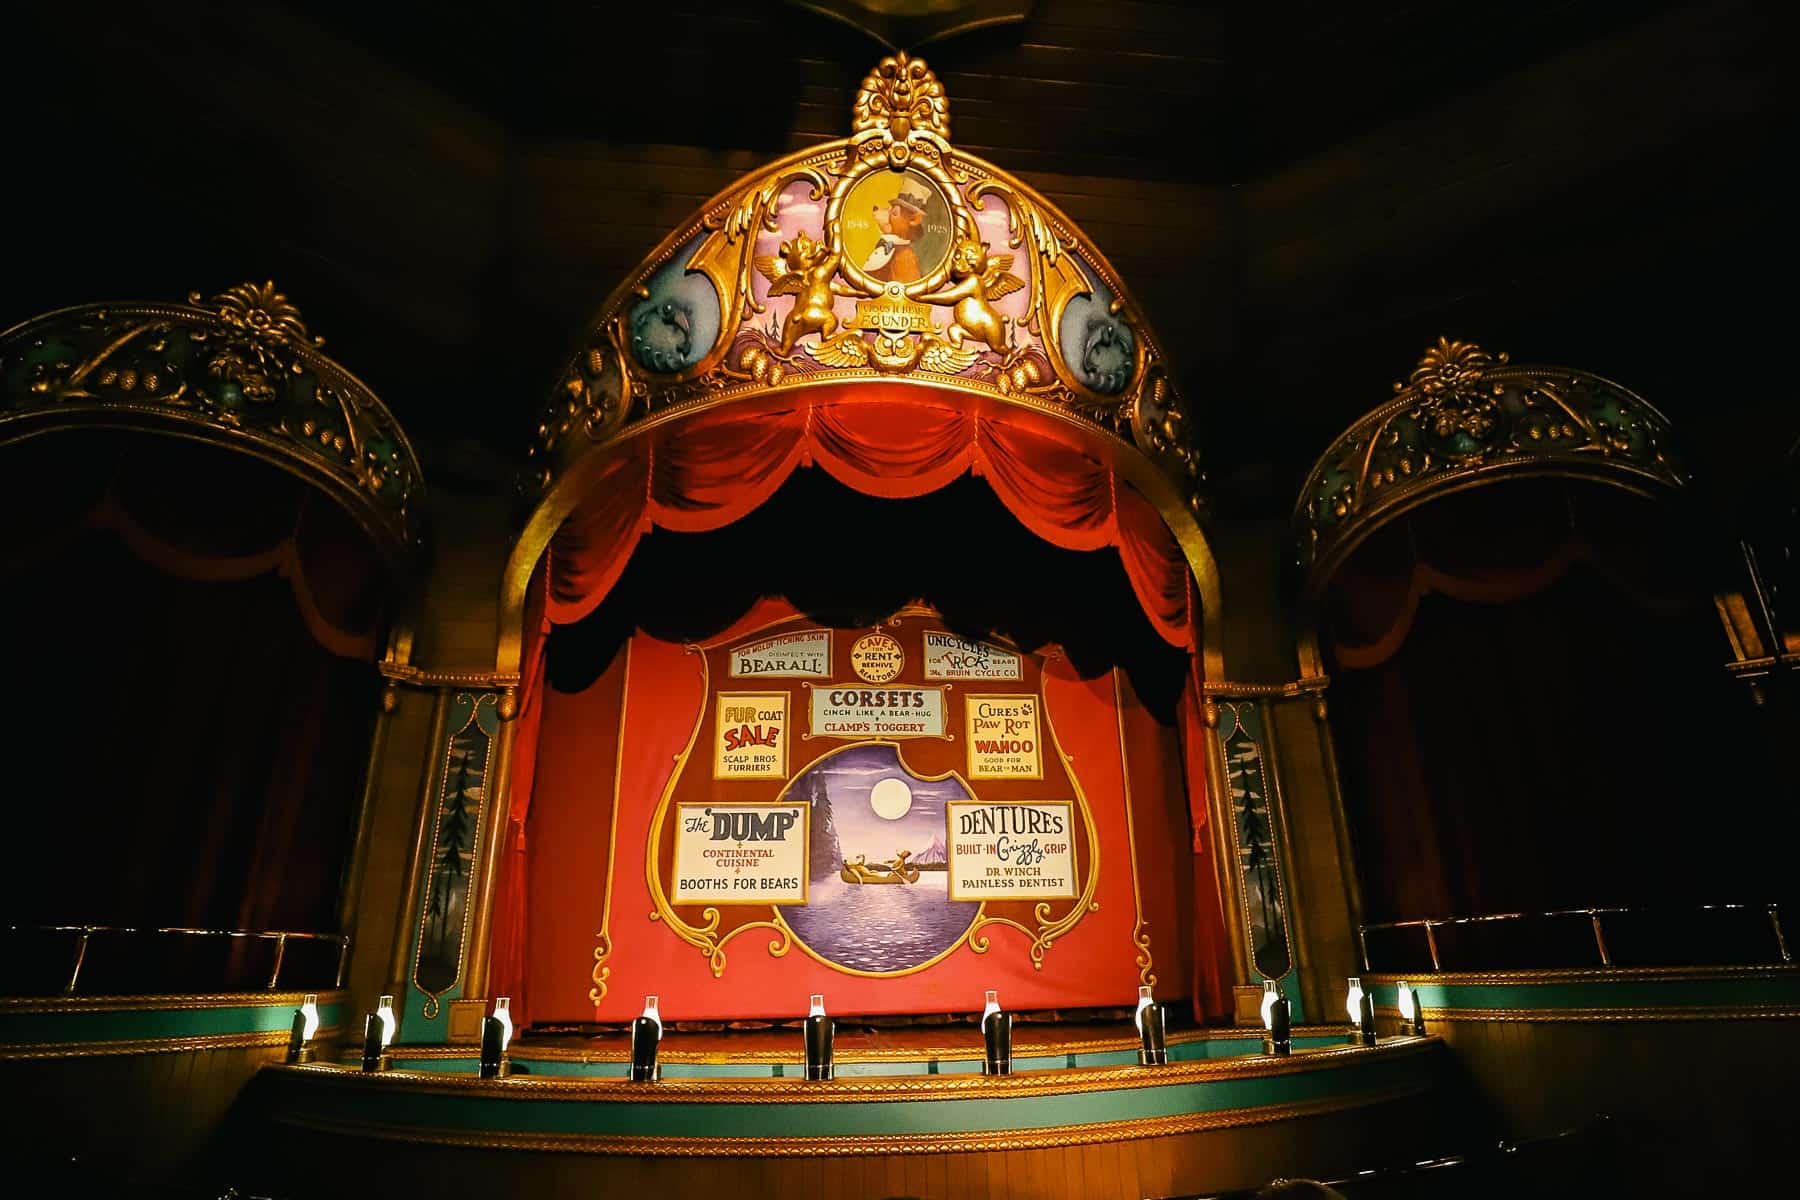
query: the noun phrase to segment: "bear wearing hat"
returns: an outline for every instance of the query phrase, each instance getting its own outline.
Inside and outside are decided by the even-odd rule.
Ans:
[[[884,211],[880,205],[874,206],[874,220],[882,235],[863,265],[863,270],[874,279],[884,282],[908,283],[921,278],[920,262],[913,245],[925,232],[927,196],[916,184],[906,181]]]

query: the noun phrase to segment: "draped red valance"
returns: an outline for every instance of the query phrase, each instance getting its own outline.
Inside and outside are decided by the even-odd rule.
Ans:
[[[961,398],[909,385],[864,383],[806,390],[751,415],[738,408],[701,414],[645,437],[607,462],[554,536],[526,594],[520,704],[491,956],[493,994],[511,994],[515,1015],[523,1011],[526,932],[526,838],[540,731],[545,641],[552,627],[578,622],[596,609],[617,583],[640,539],[654,527],[689,534],[719,529],[744,517],[769,500],[798,467],[815,466],[852,490],[887,499],[915,498],[939,490],[966,473],[981,477],[1024,528],[1055,546],[1074,551],[1116,549],[1134,594],[1158,636],[1189,654],[1193,667],[1179,724],[1195,854],[1206,854],[1205,743],[1198,676],[1200,615],[1193,579],[1180,545],[1149,501],[1084,447],[1082,435],[1022,409],[986,411]],[[1195,1006],[1209,1017],[1228,1012],[1229,987],[1218,952],[1224,941],[1211,867],[1196,872],[1208,891],[1196,898]]]
[[[1506,485],[1465,492],[1417,509],[1376,532],[1350,557],[1331,586],[1326,607],[1325,632],[1334,666],[1340,670],[1372,669],[1391,658],[1406,642],[1424,597],[1436,593],[1467,604],[1508,605],[1540,594],[1578,565],[1610,582],[1620,595],[1647,612],[1667,617],[1693,601],[1692,580],[1670,576],[1669,525],[1640,497],[1624,491],[1554,479],[1512,481]]]
[[[985,479],[1013,515],[1038,538],[1072,551],[1117,548],[1134,592],[1156,632],[1174,646],[1192,650],[1197,636],[1190,612],[1187,564],[1174,537],[1149,502],[1083,448],[1077,437],[1018,413],[982,414],[965,403],[912,387],[861,385],[805,392],[784,407],[750,416],[730,410],[704,414],[666,430],[610,461],[554,537],[548,555],[546,617],[551,625],[574,623],[593,611],[616,583],[640,537],[654,527],[689,533],[718,529],[763,505],[799,466],[815,465],[856,491],[893,500],[922,496],[969,472]]]
[[[11,513],[31,512],[32,521],[18,521],[0,543],[0,576],[25,575],[84,537],[100,530],[119,540],[136,558],[172,578],[195,583],[239,583],[272,574],[286,582],[307,630],[319,645],[335,656],[373,662],[380,650],[379,631],[391,581],[370,541],[347,514],[301,481],[246,456],[168,438],[144,439],[99,433],[42,439],[19,452],[0,489],[0,504]]]

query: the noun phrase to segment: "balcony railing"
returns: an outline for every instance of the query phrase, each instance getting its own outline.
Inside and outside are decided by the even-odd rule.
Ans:
[[[1780,965],[1792,963],[1778,903],[1697,905],[1679,908],[1596,907],[1364,924],[1358,931],[1363,969],[1372,972],[1454,972],[1613,967]]]
[[[0,934],[0,994],[16,996],[133,995],[217,993],[341,988],[351,943],[347,934],[293,931],[228,930],[181,927],[125,927],[79,924],[5,927]]]

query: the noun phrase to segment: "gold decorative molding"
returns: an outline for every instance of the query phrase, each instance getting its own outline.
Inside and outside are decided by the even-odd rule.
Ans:
[[[481,688],[504,689],[516,688],[520,682],[519,673],[488,670],[437,670],[384,661],[377,665],[381,675],[392,682],[423,688]]]
[[[1800,979],[1800,966],[1747,965],[1720,966],[1620,967],[1600,967],[1474,972],[1364,972],[1361,978],[1374,985],[1393,986],[1404,980],[1414,985],[1527,984],[1654,982],[1669,980],[1740,980],[1748,978]]]
[[[158,1011],[258,1007],[296,1007],[302,1003],[306,994],[315,994],[321,1006],[345,1002],[350,994],[345,990],[326,990],[305,994],[299,991],[118,996],[96,995],[0,998],[0,1015],[27,1013],[47,1013]]]
[[[323,339],[310,335],[296,307],[269,282],[239,284],[208,300],[195,291],[182,303],[126,302],[82,305],[36,316],[0,334],[0,445],[69,429],[124,429],[167,434],[255,456],[327,493],[359,524],[391,566],[409,563],[418,548],[422,482],[417,458],[397,423],[369,387],[321,351]]]
[[[137,1055],[285,1046],[290,1036],[288,1029],[255,1032],[144,1039],[0,1044],[0,1061]],[[341,1027],[322,1027],[315,1039],[325,1043],[339,1036]]]
[[[279,1113],[273,1119],[282,1124],[336,1135],[436,1145],[538,1151],[685,1157],[779,1157],[941,1153],[1019,1150],[1085,1145],[1202,1132],[1314,1117],[1360,1108],[1372,1108],[1429,1093],[1431,1085],[1421,1082],[1320,1100],[1219,1110],[1148,1119],[1097,1122],[1026,1129],[950,1133],[791,1137],[642,1137],[600,1134],[551,1134],[461,1130],[341,1121]]]
[[[1611,380],[1567,367],[1517,365],[1472,343],[1442,338],[1423,355],[1406,383],[1394,383],[1396,398],[1364,415],[1334,441],[1314,465],[1297,500],[1293,518],[1298,564],[1306,571],[1301,608],[1301,673],[1308,678],[1323,673],[1316,643],[1317,608],[1327,584],[1350,555],[1373,531],[1430,499],[1507,478],[1543,476],[1587,479],[1651,497],[1685,493],[1690,477],[1672,456],[1670,421],[1649,402]]]
[[[1568,1008],[1460,1008],[1422,1007],[1426,1020],[1451,1023],[1478,1022],[1602,1023],[1676,1021],[1731,1021],[1755,1019],[1800,1019],[1800,1006],[1788,1005],[1746,1006],[1687,1006],[1572,1009]],[[1398,1019],[1398,1009],[1381,1009],[1383,1013]]]
[[[605,303],[553,390],[529,453],[524,489],[537,505],[515,545],[503,587],[498,671],[518,671],[524,590],[551,536],[611,459],[658,426],[730,405],[751,420],[758,406],[819,385],[878,382],[922,385],[988,411],[1029,410],[1068,430],[1152,504],[1176,537],[1199,588],[1203,677],[1222,678],[1218,571],[1198,520],[1204,483],[1195,424],[1159,342],[1115,272],[1067,217],[1021,180],[953,148],[944,88],[923,60],[899,53],[879,63],[857,94],[850,137],[787,156],[731,185],[673,231]]]
[[[1207,682],[1203,686],[1203,694],[1208,697],[1226,700],[1272,698],[1292,698],[1323,693],[1329,685],[1330,679],[1325,674],[1278,683],[1251,683],[1228,681]]]
[[[1000,1076],[971,1074],[855,1077],[820,1082],[793,1078],[666,1079],[650,1089],[618,1077],[528,1076],[492,1080],[404,1070],[367,1074],[328,1064],[280,1065],[273,1070],[323,1076],[345,1087],[385,1087],[403,1091],[583,1102],[797,1104],[911,1100],[1001,1099],[1182,1086],[1223,1079],[1250,1079],[1353,1068],[1379,1059],[1405,1058],[1438,1049],[1439,1038],[1390,1038],[1374,1048],[1350,1045],[1298,1050],[1285,1057],[1258,1056],[1178,1062],[1153,1068],[1137,1066],[1078,1068]]]

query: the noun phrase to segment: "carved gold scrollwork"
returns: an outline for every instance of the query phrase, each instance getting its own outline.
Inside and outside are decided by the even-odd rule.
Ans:
[[[1066,218],[1026,185],[950,146],[949,104],[942,85],[923,60],[901,53],[882,60],[857,92],[849,137],[775,162],[721,192],[665,240],[613,296],[556,385],[533,447],[528,491],[544,491],[595,441],[617,441],[669,409],[716,405],[813,383],[899,377],[1051,414],[1102,437],[1106,457],[1152,467],[1157,508],[1180,525],[1198,515],[1204,479],[1193,418],[1153,335],[1112,271]],[[639,346],[632,323],[665,318],[660,344]],[[719,312],[684,311],[704,290],[696,275],[710,284]]]
[[[270,282],[238,284],[207,300],[194,291],[184,303],[128,303],[82,306],[42,315],[0,334],[0,442],[48,430],[83,426],[161,429],[257,455],[331,493],[357,519],[390,562],[403,562],[415,551],[418,538],[417,498],[422,486],[417,459],[396,422],[367,386],[319,351],[324,341],[309,332],[297,307]]]
[[[1395,399],[1359,419],[1327,449],[1311,470],[1293,514],[1299,564],[1308,570],[1307,595],[1316,597],[1339,564],[1369,532],[1433,494],[1510,474],[1556,474],[1594,479],[1645,492],[1683,491],[1688,477],[1670,450],[1670,421],[1652,405],[1618,384],[1582,371],[1558,367],[1518,365],[1471,342],[1442,338],[1426,351],[1406,382],[1394,384]]]

